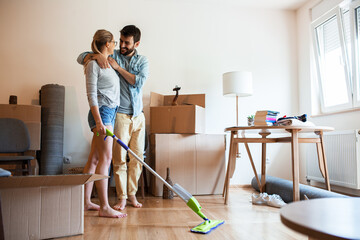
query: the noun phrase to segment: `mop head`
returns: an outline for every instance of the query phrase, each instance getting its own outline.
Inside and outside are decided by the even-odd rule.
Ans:
[[[211,232],[211,231],[224,223],[224,221],[222,220],[206,220],[206,221],[202,223],[191,229],[191,232],[198,233],[206,234]]]

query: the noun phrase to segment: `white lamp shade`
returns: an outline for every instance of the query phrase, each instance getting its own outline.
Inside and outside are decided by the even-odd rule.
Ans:
[[[226,96],[237,96],[241,97],[250,96],[253,94],[252,79],[252,73],[243,71],[244,72],[237,71],[233,71],[235,72],[228,72],[223,74],[223,95]]]

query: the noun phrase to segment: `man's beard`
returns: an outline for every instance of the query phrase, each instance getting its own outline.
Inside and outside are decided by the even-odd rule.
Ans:
[[[126,48],[122,48],[120,49],[120,53],[125,56],[129,55],[130,54],[134,51],[135,48],[134,47],[130,49]],[[125,49],[126,50],[123,54],[122,50]]]

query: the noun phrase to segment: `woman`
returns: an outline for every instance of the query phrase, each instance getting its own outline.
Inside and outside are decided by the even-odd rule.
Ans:
[[[85,66],[86,83],[87,95],[90,108],[88,116],[88,120],[90,128],[93,134],[91,149],[87,163],[84,169],[84,173],[92,173],[108,175],[112,156],[112,149],[113,141],[111,137],[104,139],[106,132],[106,128],[112,131],[114,124],[117,108],[120,102],[120,91],[119,78],[116,73],[112,68],[101,69],[95,60],[91,60]],[[85,210],[99,210],[99,216],[104,217],[110,217],[119,218],[127,216],[111,208],[108,202],[108,179],[95,181],[100,202],[100,206],[91,202],[91,194],[93,183],[89,183],[85,185]],[[105,30],[98,30],[95,34],[91,45],[92,51],[95,53],[104,55],[106,58],[112,54],[117,43],[110,32]]]

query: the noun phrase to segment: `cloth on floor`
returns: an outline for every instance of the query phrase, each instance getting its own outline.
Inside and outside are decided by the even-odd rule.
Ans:
[[[265,192],[259,194],[253,193],[251,199],[252,197],[252,204],[257,205],[266,205],[268,206],[280,208],[286,204],[281,198],[279,195],[275,194],[270,195]]]
[[[315,124],[309,121],[303,122],[299,120],[295,119],[282,119],[284,120],[280,120],[275,123],[276,126],[306,126],[308,127],[315,126]]]

